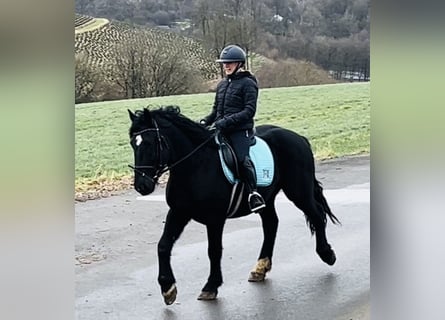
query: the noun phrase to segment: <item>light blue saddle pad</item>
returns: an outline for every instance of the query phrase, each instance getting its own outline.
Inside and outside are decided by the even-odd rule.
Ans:
[[[257,178],[257,185],[262,187],[271,185],[274,175],[274,161],[273,156],[269,147],[266,142],[262,139],[256,136],[256,144],[250,147],[250,157],[254,164]],[[222,152],[221,150],[218,150],[221,164],[225,175],[229,182],[233,184],[239,180],[234,178],[232,171],[228,168],[223,159]]]

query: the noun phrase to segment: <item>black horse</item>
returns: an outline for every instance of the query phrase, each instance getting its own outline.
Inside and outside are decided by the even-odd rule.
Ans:
[[[178,106],[169,106],[154,110],[145,109],[134,112],[128,110],[132,122],[129,132],[134,155],[135,164],[131,167],[135,170],[134,187],[141,195],[148,195],[154,191],[159,176],[165,171],[170,170],[166,193],[166,199],[169,209],[162,235],[158,244],[159,273],[158,280],[165,303],[169,305],[175,301],[177,292],[174,275],[170,263],[170,258],[173,245],[180,236],[187,223],[192,219],[206,226],[208,241],[208,254],[210,261],[210,275],[199,296],[198,300],[212,300],[216,298],[219,286],[223,283],[221,268],[223,230],[227,216],[227,207],[231,196],[232,186],[224,176],[220,163],[213,131],[206,128],[182,115]],[[325,263],[332,265],[336,262],[336,255],[327,240],[325,230],[328,216],[334,224],[340,223],[328,206],[320,183],[316,180],[313,154],[308,140],[304,137],[286,129],[270,125],[257,126],[257,135],[265,140],[271,149],[275,162],[275,175],[271,185],[258,190],[265,199],[266,207],[260,214],[264,237],[262,247],[256,264],[249,277],[249,281],[263,281],[267,272],[271,269],[274,245],[278,224],[278,219],[274,203],[277,194],[281,189],[289,200],[304,212],[309,229],[316,237],[316,252]],[[244,216],[250,214],[245,197],[232,218]]]

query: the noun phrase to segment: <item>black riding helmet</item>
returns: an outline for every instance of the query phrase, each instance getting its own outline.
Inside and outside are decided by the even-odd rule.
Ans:
[[[236,45],[228,45],[222,50],[220,54],[220,58],[216,60],[216,62],[223,63],[237,62],[241,62],[244,66],[244,64],[246,60],[246,54],[244,50],[238,46]]]

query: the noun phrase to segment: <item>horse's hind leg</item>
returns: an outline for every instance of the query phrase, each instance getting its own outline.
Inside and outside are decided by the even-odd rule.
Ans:
[[[274,203],[274,198],[268,201],[265,207],[260,214],[262,222],[263,234],[263,243],[258,260],[256,264],[250,274],[248,281],[252,282],[256,282],[263,281],[265,277],[267,272],[271,270],[272,262],[272,258],[278,225],[279,221],[275,210]]]
[[[172,270],[170,261],[171,253],[174,243],[179,237],[187,223],[191,220],[189,217],[176,213],[170,209],[166,219],[163,233],[158,244],[158,257],[159,269],[158,282],[161,287],[161,291],[164,298],[164,302],[168,305],[172,304],[176,298],[177,291],[175,283],[176,281]]]
[[[207,229],[208,245],[208,254],[210,261],[210,274],[208,278],[207,282],[203,288],[201,293],[198,297],[198,300],[212,300],[216,299],[218,292],[218,287],[223,283],[221,267],[222,249],[223,251],[222,242],[222,238],[224,226],[224,221],[218,223],[210,224],[206,225]]]
[[[316,238],[316,251],[322,260],[329,265],[333,265],[336,260],[336,256],[330,244],[328,243],[326,235],[326,219],[323,210],[319,204],[314,201],[310,201],[313,203],[308,203],[303,211],[305,212],[310,228],[314,230]]]
[[[336,255],[327,240],[326,233],[326,210],[336,219],[330,211],[325,200],[320,187],[316,184],[317,182],[314,178],[312,173],[308,172],[303,173],[298,175],[292,183],[285,183],[283,186],[283,190],[286,195],[298,208],[304,212],[308,224],[312,233],[315,233],[316,239],[316,252],[324,262],[330,265],[334,264],[336,260]]]

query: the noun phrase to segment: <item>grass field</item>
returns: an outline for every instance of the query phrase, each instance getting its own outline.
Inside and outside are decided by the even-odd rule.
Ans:
[[[307,137],[311,142],[316,159],[321,160],[336,157],[370,152],[370,83],[348,83],[327,85],[264,89],[260,93],[256,124],[273,124],[293,130]],[[84,190],[99,180],[118,180],[133,175],[127,164],[133,162],[132,150],[128,142],[129,119],[127,109],[135,110],[148,106],[156,108],[162,105],[174,104],[180,106],[183,114],[194,120],[198,120],[209,113],[213,102],[214,93],[174,96],[93,103],[76,105],[75,114],[75,168],[76,190]]]

